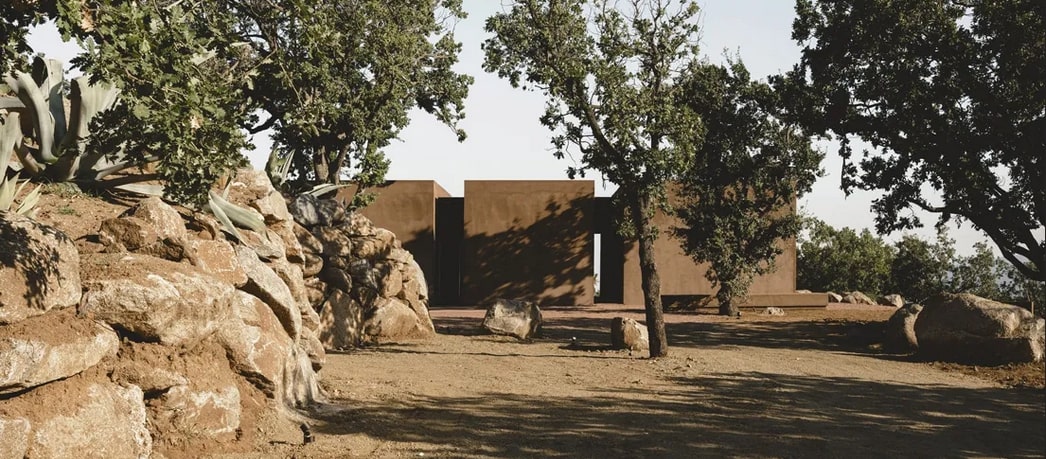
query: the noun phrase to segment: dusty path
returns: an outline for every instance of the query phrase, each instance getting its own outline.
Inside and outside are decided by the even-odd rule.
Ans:
[[[442,335],[431,341],[395,344],[329,356],[322,374],[332,402],[312,424],[317,441],[302,447],[300,433],[261,448],[253,457],[910,457],[1042,457],[1046,447],[1046,404],[1042,390],[1000,388],[987,381],[869,352],[862,329],[853,321],[882,319],[888,311],[821,311],[791,314],[783,318],[753,315],[735,321],[708,315],[670,315],[671,357],[655,360],[604,349],[610,317],[618,314],[641,318],[640,310],[616,310],[603,307],[570,312],[546,311],[545,338],[529,343],[478,334],[479,310],[437,310],[432,314]],[[566,346],[576,336],[581,346]]]

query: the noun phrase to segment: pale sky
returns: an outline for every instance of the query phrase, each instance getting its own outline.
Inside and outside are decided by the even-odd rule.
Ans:
[[[454,196],[462,196],[465,180],[520,179],[530,180],[565,179],[569,160],[557,160],[552,156],[550,143],[551,133],[537,121],[545,106],[540,93],[514,89],[505,81],[482,71],[483,56],[480,46],[487,36],[483,29],[485,19],[502,9],[500,0],[464,0],[464,7],[470,16],[456,26],[456,36],[464,45],[457,69],[476,78],[465,104],[466,117],[460,125],[468,134],[466,142],[458,143],[453,132],[420,110],[412,114],[412,123],[401,133],[400,140],[385,151],[392,163],[387,179],[416,179],[437,181]],[[761,78],[790,69],[799,58],[799,48],[790,38],[794,2],[787,0],[699,0],[702,10],[702,53],[714,62],[722,62],[724,50],[739,54],[754,77]],[[858,191],[847,198],[839,188],[841,162],[833,145],[821,144],[827,154],[822,166],[826,174],[815,184],[813,191],[800,199],[800,206],[806,211],[835,227],[870,228],[874,233],[874,222],[869,203],[878,194]],[[52,26],[39,28],[30,38],[30,45],[49,56],[67,62],[79,51],[76,46],[60,43],[57,33]],[[960,254],[972,254],[972,244],[986,238],[967,223],[960,228],[950,225],[950,233]],[[269,148],[268,138],[255,137],[258,149],[249,156],[255,167],[263,167]],[[914,233],[933,241],[935,216],[921,213],[925,227]],[[598,176],[590,173],[587,178],[596,180],[596,195],[609,196],[615,189],[612,184],[604,185]],[[899,240],[900,232],[883,237],[890,241]]]

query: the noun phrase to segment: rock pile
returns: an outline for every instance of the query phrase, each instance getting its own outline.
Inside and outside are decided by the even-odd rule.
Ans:
[[[319,339],[325,349],[340,349],[357,346],[365,342],[383,342],[432,336],[435,332],[428,310],[428,292],[423,272],[410,253],[403,249],[400,242],[392,232],[375,226],[360,213],[348,212],[338,201],[319,199],[303,194],[290,203],[290,211],[300,225],[294,229],[301,242],[307,279],[305,290],[313,308],[320,312]]]
[[[78,253],[71,241],[54,228],[12,214],[0,214],[0,361],[0,457],[82,457],[88,450],[92,456],[147,457],[155,452],[166,456],[187,450],[228,449],[253,437],[258,429],[243,427],[271,421],[286,423],[287,407],[300,407],[322,400],[316,372],[322,367],[325,352],[319,341],[319,317],[309,301],[305,274],[307,260],[284,200],[261,171],[240,171],[229,185],[228,201],[253,209],[265,220],[265,228],[239,231],[240,243],[210,216],[175,209],[156,198],[144,200],[116,218],[103,221],[96,236],[105,248],[101,253]]]

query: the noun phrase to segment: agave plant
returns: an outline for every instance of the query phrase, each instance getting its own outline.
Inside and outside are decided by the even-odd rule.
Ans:
[[[85,147],[90,134],[90,122],[96,115],[110,108],[117,102],[119,91],[104,83],[92,84],[88,77],[78,77],[67,84],[61,62],[38,58],[34,60],[32,73],[16,71],[3,78],[8,90],[14,96],[0,96],[0,116],[4,124],[0,137],[0,154],[15,153],[18,161],[12,164],[9,160],[0,163],[0,169],[12,168],[23,170],[33,177],[42,176],[58,181],[96,182],[115,172],[140,164],[122,160],[118,152],[107,159],[101,152],[88,152]],[[70,108],[67,117],[66,106],[67,101]]]
[[[163,197],[163,185],[139,183],[153,177],[125,177],[118,180],[104,180],[115,173],[133,167],[143,166],[156,158],[146,157],[144,162],[127,160],[119,151],[108,155],[86,149],[90,133],[90,124],[93,118],[118,103],[119,90],[105,83],[91,83],[88,77],[75,78],[67,86],[61,62],[38,57],[34,60],[32,74],[16,71],[5,77],[6,91],[0,84],[0,178],[5,178],[7,168],[26,172],[33,177],[44,177],[56,181],[73,181],[92,187],[112,187],[138,194]],[[212,192],[205,209],[211,211],[226,226],[226,230],[240,239],[236,226],[256,230],[265,226],[261,216],[227,201],[222,196]],[[15,187],[16,180],[4,181],[1,191],[10,195],[8,205],[0,210],[6,210],[26,184]],[[22,206],[31,209],[39,195],[39,187],[22,199]],[[70,108],[67,119],[66,100]],[[13,153],[18,161],[10,161]]]

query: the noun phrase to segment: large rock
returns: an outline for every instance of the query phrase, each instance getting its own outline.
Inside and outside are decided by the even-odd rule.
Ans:
[[[880,297],[878,303],[882,305],[886,305],[895,307],[900,308],[905,305],[905,300],[901,295],[897,294],[888,294]]]
[[[214,240],[194,240],[189,244],[190,250],[189,259],[191,263],[204,273],[208,274],[222,281],[238,287],[243,287],[248,281],[247,275],[239,262],[232,244],[222,239]]]
[[[22,417],[10,418],[5,418],[0,415],[0,458],[25,458],[29,445],[30,424],[28,419]]]
[[[290,289],[275,271],[260,260],[253,250],[242,246],[236,246],[237,259],[247,274],[248,282],[244,287],[245,291],[261,299],[272,309],[291,338],[296,340],[300,337],[302,322],[300,308]]]
[[[428,336],[429,334],[419,322],[417,314],[407,305],[395,298],[378,298],[375,303],[374,309],[369,313],[364,326],[365,335],[374,340],[380,342]]]
[[[319,199],[313,196],[307,194],[303,194],[296,197],[288,206],[290,213],[296,222],[306,227],[323,226],[334,226],[344,221],[346,216],[345,206],[334,200],[326,199]]]
[[[284,381],[282,385],[284,391],[283,402],[294,407],[306,407],[316,402],[321,402],[326,399],[320,388],[317,374],[315,372],[312,364],[305,350],[293,345],[291,354],[287,362],[284,373]]]
[[[235,441],[241,420],[241,395],[234,383],[225,383],[216,387],[198,388],[187,386],[176,386],[167,391],[155,401],[150,403],[150,409],[153,413],[151,420],[153,424],[165,431],[176,432],[196,440],[203,439],[222,441]]]
[[[487,307],[482,327],[495,334],[510,335],[520,339],[529,339],[539,334],[542,321],[540,309],[534,303],[519,299],[497,299]]]
[[[917,338],[919,355],[932,359],[985,365],[1015,362],[1042,361],[1046,336],[1046,320],[1037,317],[1023,308],[993,301],[968,294],[943,294],[927,300],[915,323],[915,333]]]
[[[253,296],[242,292],[237,292],[233,305],[233,318],[217,334],[218,340],[225,349],[234,370],[246,378],[268,396],[273,397],[280,393],[286,361],[290,357],[294,343],[284,330],[279,320],[265,303]]]
[[[828,297],[830,303],[841,303],[843,299],[842,295],[838,294],[834,292],[827,292]]]
[[[136,254],[110,255],[99,254],[84,262],[86,292],[78,313],[104,321],[117,329],[127,332],[136,340],[174,345],[181,345],[198,341],[212,334],[221,327],[230,315],[233,287],[210,276],[197,272],[187,265]]]
[[[611,344],[614,349],[625,349],[638,351],[649,349],[649,344],[648,331],[646,326],[633,319],[620,317],[616,317],[612,320],[611,329]]]
[[[843,296],[841,302],[844,303],[854,304],[869,305],[875,305],[878,303],[863,293],[858,291],[853,291],[855,292],[850,292]]]
[[[185,238],[187,233],[184,221],[178,211],[157,197],[150,197],[139,202],[122,214],[124,216],[135,217],[147,223],[159,239],[181,240]]]
[[[916,304],[909,304],[901,307],[891,316],[886,325],[883,343],[883,350],[890,353],[904,354],[913,352],[918,349],[918,342],[915,330],[915,324],[919,314],[923,309],[922,305]]]
[[[358,346],[362,343],[364,323],[362,306],[346,292],[339,290],[335,290],[327,297],[320,314],[320,325],[318,337],[326,350],[339,350]]]
[[[24,454],[14,457],[39,458],[148,458],[152,452],[152,438],[147,426],[147,418],[143,392],[138,386],[122,387],[100,378],[88,380],[76,377],[41,387],[6,404],[0,403],[0,423],[10,423],[11,418],[27,420],[30,427]],[[21,421],[11,426],[17,435],[25,427]],[[7,443],[5,435],[0,443]],[[21,445],[14,446],[21,450]]]
[[[52,309],[70,307],[79,303],[81,295],[80,264],[79,254],[72,240],[63,233],[52,227],[38,223],[33,220],[16,214],[0,212],[0,325],[14,323],[46,312]]]
[[[62,312],[35,317],[17,324],[0,327],[0,395],[16,392],[75,375],[95,365],[104,358],[115,354],[120,343],[116,334],[110,327],[93,321],[76,319],[72,314]]]

